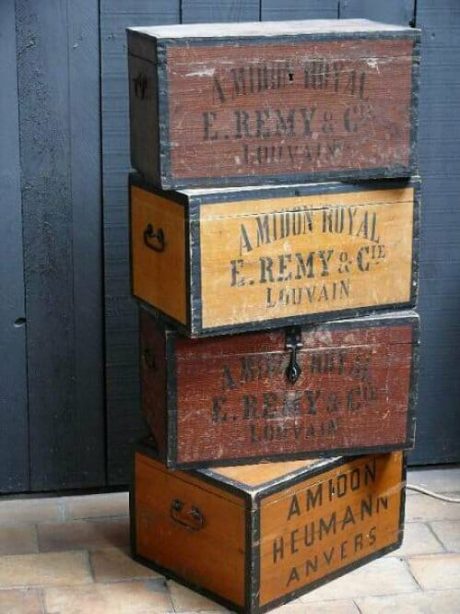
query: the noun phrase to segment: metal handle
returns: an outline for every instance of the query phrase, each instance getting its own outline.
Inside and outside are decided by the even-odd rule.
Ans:
[[[293,327],[286,330],[286,337],[285,348],[291,352],[288,366],[285,373],[288,380],[291,384],[296,383],[302,372],[302,370],[297,360],[297,350],[303,347],[301,331],[300,327]]]
[[[192,505],[189,509],[186,509],[186,504],[182,501],[178,499],[174,499],[171,504],[170,509],[170,515],[172,520],[191,531],[196,531],[200,530],[204,527],[205,523],[204,515],[198,507]]]
[[[155,230],[152,224],[149,223],[146,227],[143,233],[143,239],[146,246],[154,251],[159,252],[164,252],[166,244],[165,241],[164,232],[162,228]]]

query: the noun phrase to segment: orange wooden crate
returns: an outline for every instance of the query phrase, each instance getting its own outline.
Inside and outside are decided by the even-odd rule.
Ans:
[[[405,458],[402,452],[349,458],[341,457],[322,460],[296,461],[190,471],[170,471],[153,456],[149,448],[140,446],[135,456],[135,472],[131,498],[132,547],[136,559],[170,577],[174,578],[236,611],[251,613],[263,612],[282,604],[398,547],[402,542],[405,474]]]
[[[164,319],[189,336],[197,337],[264,329],[339,317],[353,316],[379,309],[401,309],[415,304],[417,294],[420,184],[418,179],[355,184],[333,183],[198,190],[166,192],[155,189],[138,175],[132,175],[130,193],[132,291],[135,297],[152,307]]]

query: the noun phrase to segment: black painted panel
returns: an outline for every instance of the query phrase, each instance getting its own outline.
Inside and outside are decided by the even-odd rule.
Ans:
[[[457,371],[460,360],[460,181],[460,117],[458,112],[460,97],[460,3],[456,0],[417,0],[417,27],[422,27],[422,48],[419,141],[419,160],[422,179],[422,232],[419,307],[422,328],[420,366],[420,378],[416,448],[410,459],[412,464],[460,462],[460,378]]]
[[[217,3],[216,0],[182,0],[181,5],[181,23],[188,23],[232,22],[247,21],[259,21],[260,9],[259,0],[219,0]]]
[[[138,336],[137,306],[130,293],[128,211],[128,174],[130,170],[128,84],[127,64],[126,26],[178,23],[180,15],[179,0],[101,0],[100,7],[101,49],[102,141],[104,220],[106,371],[107,461],[108,483],[112,485],[127,484],[130,476],[133,443],[146,433],[140,409],[139,397]]]
[[[382,1],[370,0],[340,0],[340,18],[365,18],[388,23],[408,25],[411,23],[414,17],[414,4],[415,0],[386,0]]]
[[[325,18],[332,19],[338,17],[338,0],[261,0],[261,19],[264,21],[275,20],[291,20],[302,19]]]
[[[29,489],[29,464],[26,363],[26,336],[23,276],[23,260],[19,151],[18,101],[17,92],[15,16],[15,0],[1,0],[0,5],[0,84],[0,214],[1,218],[0,233],[0,344],[2,359],[0,365],[0,484],[0,493],[24,491]]]
[[[103,388],[100,210],[99,171],[100,162],[99,114],[98,0],[48,1],[17,0],[16,5],[22,199],[27,328],[31,486],[34,491],[100,486],[105,483]]]

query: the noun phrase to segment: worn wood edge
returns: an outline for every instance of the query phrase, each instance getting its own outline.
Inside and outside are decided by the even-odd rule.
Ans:
[[[199,461],[185,462],[174,460],[172,455],[167,457],[164,461],[168,469],[176,470],[200,470],[205,471],[206,469],[275,462],[282,462],[300,460],[323,459],[328,459],[332,457],[341,456],[351,458],[358,456],[372,454],[384,454],[402,450],[409,451],[414,448],[415,436],[415,412],[412,412],[407,421],[410,428],[406,428],[406,437],[404,441],[392,444],[371,446],[362,446],[350,448],[329,448],[326,450],[318,450],[275,454],[259,456],[239,457],[227,459],[203,459]]]
[[[310,183],[358,181],[390,179],[401,179],[418,174],[417,164],[413,161],[406,166],[401,165],[345,171],[324,171],[305,173],[284,173],[269,175],[247,175],[229,176],[217,178],[203,177],[183,178],[173,179],[168,170],[162,170],[161,179],[158,187],[166,191],[178,191],[189,188],[236,187],[241,187],[264,184],[269,185]]]
[[[422,178],[418,175],[385,178],[381,177],[372,181],[346,180],[348,181],[332,180],[324,182],[319,181],[306,183],[278,182],[274,184],[264,184],[260,182],[252,186],[247,185],[228,187],[220,187],[216,186],[195,188],[163,189],[137,171],[130,173],[130,184],[182,205],[187,206],[194,204],[209,204],[250,200],[327,194],[334,193],[364,192],[385,189],[400,189],[410,187],[420,187]]]
[[[165,473],[176,473],[177,479],[183,479],[178,476],[177,473],[189,474],[194,483],[199,482],[209,483],[214,488],[227,492],[240,499],[242,503],[246,504],[251,501],[250,493],[244,490],[240,487],[240,483],[229,479],[220,479],[220,477],[213,474],[208,475],[199,471],[179,470],[169,469],[159,456],[156,451],[149,442],[149,438],[145,438],[135,445],[135,452],[148,457],[162,464]]]
[[[361,315],[359,318],[351,317],[344,317],[310,323],[306,320],[298,325],[305,331],[321,330],[324,328],[347,328],[361,324],[367,328],[392,325],[406,325],[412,322],[419,324],[420,320],[420,316],[416,310],[410,308],[395,312],[394,310],[373,312]],[[158,312],[148,304],[138,300],[140,309],[146,311],[154,320],[158,326],[163,327],[166,334],[191,338],[180,331],[178,327],[165,323],[163,318],[158,317]],[[413,338],[419,343],[419,326],[417,326],[417,336]],[[244,335],[248,331],[235,333],[238,335]],[[261,332],[260,331],[249,331],[251,332]]]
[[[412,311],[415,306],[415,295],[410,301],[388,304],[370,308],[363,307],[331,312],[267,320],[261,320],[253,322],[235,325],[229,325],[206,329],[198,328],[197,325],[187,327],[143,300],[139,297],[133,294],[133,296],[144,309],[148,311],[159,322],[166,327],[174,328],[178,332],[192,339],[202,338],[222,335],[239,334],[247,332],[256,332],[262,330],[269,330],[288,326],[297,325],[316,327],[326,323],[364,317],[377,317],[390,312],[396,314],[400,311]]]
[[[321,31],[317,30],[303,31],[267,32],[267,27],[275,25],[277,29],[282,30],[281,23],[276,21],[263,21],[264,32],[256,33],[244,33],[244,28],[251,25],[262,26],[261,22],[239,22],[234,34],[227,34],[233,24],[224,22],[209,24],[178,24],[174,26],[179,33],[175,36],[171,31],[171,25],[151,27],[158,31],[163,30],[164,36],[154,32],[150,33],[138,26],[130,27],[126,29],[132,40],[137,37],[156,41],[165,47],[213,46],[214,47],[232,44],[244,45],[277,44],[297,42],[331,40],[373,40],[420,39],[421,29],[408,26],[387,24],[370,20],[361,20],[373,24],[373,28],[360,28],[358,23],[355,30],[332,29]],[[325,19],[319,20],[311,19],[309,20],[293,20],[282,23],[285,24],[313,23],[319,21],[328,22],[340,26],[355,19]],[[208,35],[192,34],[200,26],[212,26],[213,32]],[[215,34],[220,26],[226,27],[227,35]],[[190,35],[181,35],[180,27],[190,30]],[[158,55],[157,62],[162,61]]]
[[[177,446],[177,424],[178,420],[177,411],[177,379],[176,375],[177,371],[176,367],[175,340],[174,335],[166,334],[165,345],[166,378],[165,405],[166,437],[166,451],[165,458],[168,469],[171,463],[176,464],[178,451]]]
[[[259,598],[260,576],[259,578],[258,551],[260,548],[260,506],[254,504],[253,499],[247,503],[245,512],[246,516],[245,554],[244,587],[245,611],[253,611],[258,608]]]
[[[407,414],[406,431],[408,445],[403,448],[406,451],[414,449],[415,445],[416,429],[416,412],[418,397],[419,373],[420,351],[421,328],[420,317],[415,313],[416,317],[411,321],[412,331],[412,345],[411,368],[409,379],[409,384]],[[403,465],[407,466],[407,454],[403,453]]]
[[[413,45],[412,60],[411,87],[410,110],[410,132],[409,137],[410,147],[409,166],[413,168],[418,168],[418,133],[420,78],[421,44],[421,30],[416,30],[417,35],[414,39]]]

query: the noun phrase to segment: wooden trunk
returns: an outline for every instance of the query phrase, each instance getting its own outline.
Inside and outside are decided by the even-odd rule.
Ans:
[[[274,459],[279,460],[336,454],[359,454],[411,448],[414,442],[416,386],[416,358],[418,342],[418,315],[410,312],[327,322],[313,327],[299,327],[203,339],[189,339],[162,325],[146,310],[140,309],[142,409],[150,428],[160,458],[170,467],[202,467]]]
[[[415,167],[415,134],[419,55],[419,30],[362,20],[315,20],[309,21],[128,28],[132,165],[163,189],[212,185],[240,185],[350,178],[401,177],[413,174]]]
[[[134,296],[155,308],[183,332],[193,337],[290,325],[310,319],[355,315],[381,308],[401,308],[415,305],[418,262],[418,236],[419,180],[375,182],[354,185],[341,183],[165,192],[157,191],[135,175],[131,177],[131,233],[132,289]]]
[[[297,461],[191,471],[169,471],[151,456],[149,449],[140,447],[135,457],[135,473],[131,499],[132,552],[139,561],[219,601],[234,611],[251,613],[263,612],[294,598],[398,547],[402,541],[404,508],[405,460],[402,452],[351,458],[341,457],[324,460]]]

